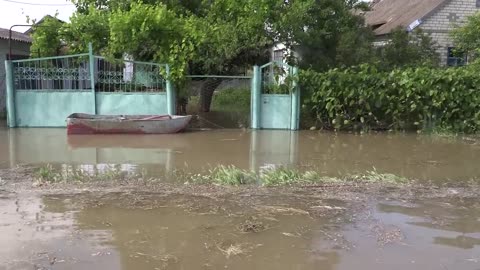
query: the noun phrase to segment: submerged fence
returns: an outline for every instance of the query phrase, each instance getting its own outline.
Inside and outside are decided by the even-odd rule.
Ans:
[[[169,73],[169,65],[125,60],[113,60],[98,56],[94,56],[90,45],[89,53],[65,56],[6,61],[7,98],[8,126],[13,127],[60,127],[66,125],[65,118],[72,113],[107,114],[175,114],[175,97],[171,83],[168,79]]]

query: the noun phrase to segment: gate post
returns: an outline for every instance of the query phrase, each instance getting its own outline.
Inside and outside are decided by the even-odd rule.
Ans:
[[[176,113],[176,100],[175,95],[174,88],[171,82],[169,65],[167,63],[166,68],[166,76],[167,74],[166,82],[166,86],[167,106],[167,113],[170,115],[175,115]]]
[[[93,51],[93,46],[91,42],[88,44],[89,56],[89,62],[90,76],[91,90],[93,97],[93,110],[92,112],[95,116],[97,113],[96,95],[95,86],[95,59]]]
[[[297,130],[299,129],[300,107],[300,90],[298,84],[298,67],[293,67],[292,69],[293,83],[293,87],[291,95],[292,100],[291,105],[292,105],[291,112],[291,130]]]
[[[256,65],[255,65],[253,69],[252,85],[251,94],[251,128],[254,129],[258,129],[260,128],[261,106],[261,80],[260,67]]]
[[[17,126],[16,125],[15,101],[14,78],[13,69],[13,64],[11,60],[6,60],[5,62],[6,78],[6,98],[7,102],[6,106],[7,110],[7,122],[8,126],[12,128]]]

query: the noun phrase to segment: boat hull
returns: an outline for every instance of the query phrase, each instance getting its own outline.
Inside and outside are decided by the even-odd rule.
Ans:
[[[188,125],[191,119],[191,116],[161,115],[147,115],[129,116],[113,115],[109,116],[82,114],[72,114],[67,119],[67,134],[166,134],[177,133],[184,130]]]

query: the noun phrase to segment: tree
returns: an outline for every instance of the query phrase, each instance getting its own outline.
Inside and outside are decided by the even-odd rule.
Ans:
[[[480,12],[478,12],[468,18],[466,23],[462,26],[457,26],[451,33],[457,47],[457,50],[468,54],[469,55],[473,56],[480,51]]]
[[[36,21],[33,21],[34,26],[32,27],[33,31],[31,36],[32,40],[32,45],[30,49],[32,57],[39,57],[52,56],[59,55],[63,45],[61,38],[61,32],[60,30],[64,23],[55,17],[47,16],[43,18],[40,25],[35,25]]]
[[[399,67],[414,66],[437,66],[439,62],[439,57],[436,51],[436,45],[428,35],[423,32],[419,28],[410,33],[409,33],[402,28],[396,28],[391,34],[390,39],[386,45],[378,49],[378,51],[380,62],[380,66],[384,69],[391,69]]]
[[[89,9],[88,13],[83,13],[77,12],[72,15],[70,19],[70,23],[64,25],[61,29],[61,35],[70,53],[85,53],[88,49],[88,43],[92,42],[95,53],[104,53],[108,47],[110,35],[109,18],[109,13],[103,10],[96,9],[92,6]]]
[[[301,68],[309,68],[319,71],[324,71],[334,67],[354,65],[370,60],[373,51],[371,43],[373,36],[370,29],[365,26],[363,18],[353,12],[356,6],[358,1],[352,0],[347,1],[343,0],[327,0],[323,1],[309,0],[295,0],[291,1],[285,1],[277,10],[276,16],[278,19],[274,20],[272,26],[276,40],[285,42],[290,49],[295,49],[300,53],[301,57],[299,64]]]

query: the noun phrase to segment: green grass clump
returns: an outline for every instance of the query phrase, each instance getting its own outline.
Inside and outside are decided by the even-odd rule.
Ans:
[[[398,184],[402,184],[408,182],[408,179],[392,174],[384,173],[380,173],[376,171],[376,169],[372,170],[374,171],[367,171],[366,173],[358,175],[354,175],[347,177],[352,180],[361,182],[372,183],[377,183]]]
[[[208,177],[212,182],[220,184],[237,186],[238,185],[242,185],[254,183],[255,179],[253,173],[237,168],[234,166],[227,166],[221,165],[209,171],[211,173]]]
[[[197,174],[189,176],[189,182],[198,183],[213,183],[217,184],[237,186],[241,185],[258,183],[264,186],[282,186],[301,185],[324,184],[346,184],[351,182],[372,183],[397,184],[403,184],[409,181],[405,178],[391,174],[383,173],[379,173],[375,170],[365,172],[367,173],[356,175],[350,175],[342,178],[322,176],[317,171],[311,171],[301,172],[297,170],[282,166],[263,169],[258,173],[240,169],[232,165],[228,166],[221,165],[210,170],[205,174]]]
[[[36,174],[37,180],[41,182],[50,182],[48,183],[54,182],[58,182],[61,177],[61,175],[55,170],[51,164],[47,164],[47,165],[40,167],[35,174]]]

